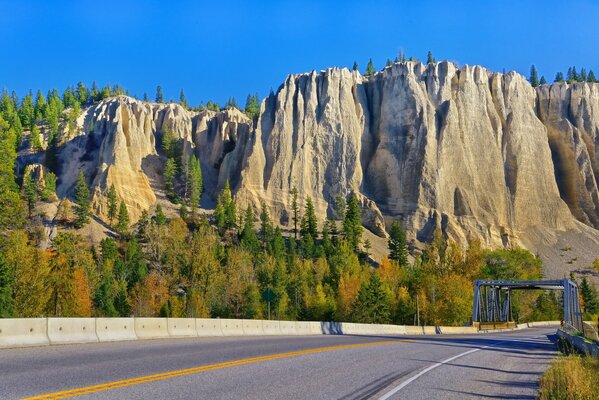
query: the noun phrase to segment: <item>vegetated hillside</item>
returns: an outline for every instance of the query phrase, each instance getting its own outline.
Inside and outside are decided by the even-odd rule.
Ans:
[[[479,238],[485,247],[522,246],[542,255],[547,266],[546,274],[558,277],[591,263],[599,254],[599,193],[597,189],[599,126],[599,84],[560,82],[535,88],[519,73],[495,73],[478,66],[459,68],[452,63],[398,62],[370,76],[335,68],[324,71],[289,76],[277,91],[266,98],[253,119],[233,107],[220,111],[190,111],[179,105],[142,102],[126,96],[111,97],[82,110],[71,130],[60,135],[56,167],[59,197],[71,195],[78,171],[82,170],[91,188],[94,214],[107,222],[106,197],[111,184],[127,206],[133,223],[167,194],[171,200],[187,195],[185,182],[176,177],[171,188],[165,188],[164,169],[168,158],[185,165],[192,154],[200,160],[203,179],[202,205],[209,210],[215,206],[216,196],[228,179],[239,203],[257,210],[264,200],[277,224],[287,228],[292,225],[291,194],[296,187],[301,204],[310,196],[319,222],[336,217],[335,205],[339,197],[355,194],[361,206],[363,226],[383,239],[393,220],[402,221],[412,248],[421,248],[439,228],[444,235],[463,244]],[[164,137],[177,148],[164,149]],[[377,249],[385,242],[372,237]],[[23,165],[33,159],[26,156]]]
[[[52,315],[61,316],[197,316],[266,318],[270,309],[275,318],[460,325],[469,322],[474,279],[540,279],[542,261],[526,250],[512,248],[519,244],[561,252],[554,270],[544,267],[544,275],[563,277],[569,270],[589,266],[597,251],[597,234],[591,213],[596,180],[593,141],[579,138],[593,135],[596,84],[553,84],[570,91],[568,111],[549,111],[558,100],[540,103],[543,85],[535,91],[519,74],[492,74],[479,67],[458,69],[452,64],[399,62],[367,77],[337,69],[291,77],[258,108],[256,97],[242,113],[231,100],[224,111],[214,105],[194,111],[183,105],[143,102],[124,95],[119,87],[90,91],[81,84],[59,96],[57,92],[19,99],[3,94],[0,111],[0,317]],[[530,292],[513,297],[517,319],[559,319],[559,299],[551,294]],[[599,310],[596,291],[580,276],[597,274],[578,270],[587,315],[592,319]],[[589,91],[578,104],[573,94],[578,87]],[[577,255],[584,246],[588,261]],[[372,255],[381,264],[372,268]],[[556,248],[558,241],[573,242]]]

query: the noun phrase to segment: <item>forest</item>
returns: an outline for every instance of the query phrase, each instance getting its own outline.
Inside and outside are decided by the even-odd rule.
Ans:
[[[294,320],[322,320],[431,325],[461,325],[469,323],[473,297],[473,282],[477,279],[540,279],[542,266],[539,258],[523,249],[486,249],[475,240],[465,249],[437,232],[432,242],[421,250],[410,248],[400,221],[393,222],[388,243],[389,253],[380,263],[374,262],[369,241],[363,239],[360,207],[355,196],[337,197],[334,218],[318,222],[311,199],[293,190],[291,207],[292,213],[291,228],[282,228],[274,224],[265,205],[240,210],[228,183],[220,193],[214,213],[198,209],[203,187],[200,163],[194,154],[185,160],[176,141],[164,131],[160,150],[164,163],[164,182],[169,200],[179,206],[179,215],[166,216],[160,204],[145,214],[136,224],[130,226],[127,207],[110,188],[106,196],[112,233],[95,246],[77,233],[91,218],[89,189],[82,171],[70,199],[57,199],[53,165],[57,157],[53,149],[59,124],[68,127],[84,104],[115,94],[112,89],[91,92],[81,84],[64,92],[62,99],[55,90],[44,97],[39,93],[35,102],[30,94],[21,101],[5,92],[0,102],[0,317],[60,316],[65,317],[111,316],[219,317]],[[514,295],[514,318],[519,321],[561,319],[560,298],[553,293],[527,292]],[[46,164],[49,171],[40,182],[16,169],[17,151],[22,148],[25,131],[32,150],[41,151],[40,131],[47,135]],[[55,201],[61,204],[57,218],[60,228],[49,247],[41,246],[44,227],[38,204]],[[580,283],[584,308],[589,315],[599,313],[599,303],[595,289],[584,278]],[[258,99],[248,95],[248,101],[253,108]]]

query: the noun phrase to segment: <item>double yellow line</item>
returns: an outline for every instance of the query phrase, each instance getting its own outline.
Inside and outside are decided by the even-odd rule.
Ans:
[[[330,351],[397,343],[402,342],[411,342],[411,340],[392,340],[366,343],[342,345],[310,349],[284,353],[256,357],[226,362],[183,369],[111,382],[62,391],[31,397],[23,400],[35,400],[64,399],[88,394],[110,390],[151,382],[173,378],[226,368],[279,359],[297,356],[326,352]]]

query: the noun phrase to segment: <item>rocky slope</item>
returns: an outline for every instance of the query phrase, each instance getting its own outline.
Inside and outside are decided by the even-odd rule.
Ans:
[[[66,195],[71,191],[79,168],[85,169],[93,187],[95,211],[104,216],[105,192],[112,183],[128,206],[134,219],[155,203],[160,192],[162,164],[157,145],[166,126],[185,142],[185,152],[194,151],[200,157],[205,181],[204,205],[212,207],[217,193],[229,178],[242,206],[257,205],[263,198],[280,224],[289,225],[290,189],[296,185],[302,198],[313,197],[319,219],[332,215],[335,196],[356,193],[363,207],[364,225],[382,237],[393,219],[401,219],[415,244],[428,241],[436,228],[462,242],[478,237],[487,246],[524,245],[531,249],[563,232],[579,232],[596,245],[594,252],[599,256],[599,192],[597,188],[599,168],[599,84],[580,83],[544,85],[535,89],[518,73],[497,74],[478,66],[459,68],[448,61],[429,65],[411,62],[395,64],[370,77],[338,68],[289,76],[278,90],[265,99],[256,125],[238,110],[191,112],[173,104],[144,103],[124,96],[109,99],[85,110],[79,121],[79,132],[66,140],[60,156],[63,161],[59,182],[59,194]]]

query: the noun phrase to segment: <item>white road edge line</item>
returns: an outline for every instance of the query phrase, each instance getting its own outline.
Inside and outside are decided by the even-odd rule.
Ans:
[[[472,353],[482,350],[494,347],[496,345],[505,342],[512,341],[514,340],[502,340],[494,343],[490,345],[470,350],[439,362],[428,367],[418,373],[410,378],[406,380],[383,395],[377,400],[386,400],[390,398],[402,389],[420,377],[433,370],[439,367],[452,361]],[[537,336],[524,338],[521,338],[525,340],[540,338],[546,336],[544,335]]]

